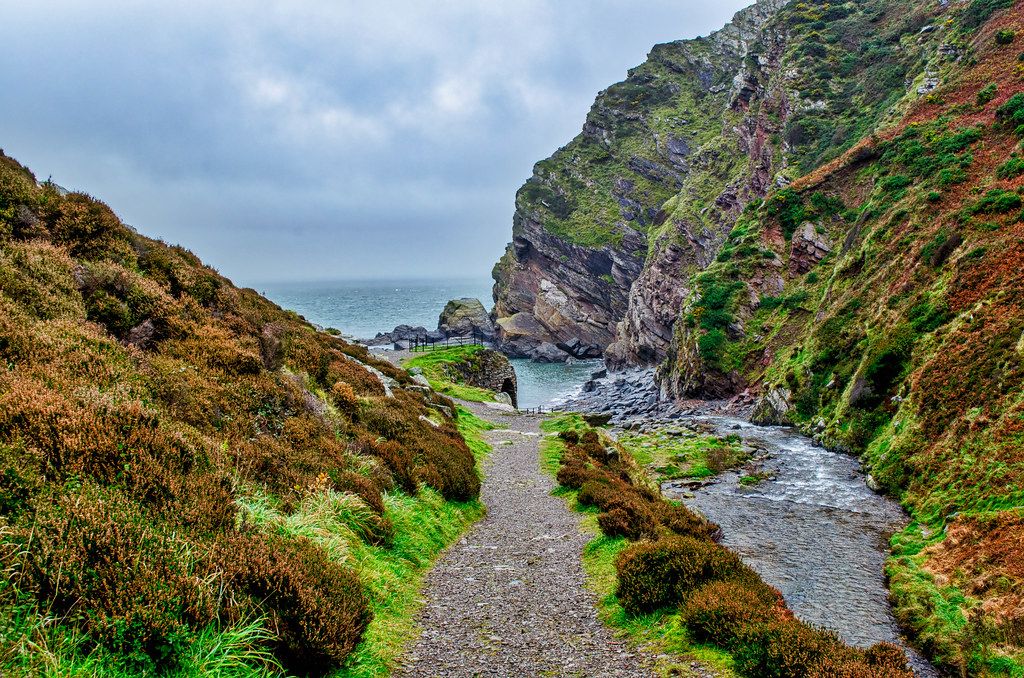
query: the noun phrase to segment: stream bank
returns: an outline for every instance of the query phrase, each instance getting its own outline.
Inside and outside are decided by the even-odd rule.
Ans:
[[[769,583],[780,590],[790,608],[804,621],[836,631],[845,642],[862,648],[881,641],[905,645],[890,607],[883,571],[890,536],[905,526],[908,518],[897,502],[869,490],[857,458],[824,449],[791,428],[754,426],[739,412],[730,412],[727,403],[694,401],[677,407],[659,400],[649,371],[639,371],[605,378],[567,403],[569,410],[604,414],[613,430],[655,431],[667,424],[690,426],[722,436],[738,435],[744,445],[757,450],[754,460],[741,471],[729,471],[706,481],[673,480],[662,483],[662,494],[696,509],[723,528],[722,543],[735,551]],[[907,650],[918,676],[938,676],[937,671],[916,652]],[[750,484],[739,482],[742,475],[755,475],[763,480]]]

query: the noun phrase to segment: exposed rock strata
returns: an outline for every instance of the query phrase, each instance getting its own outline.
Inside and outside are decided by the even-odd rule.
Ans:
[[[664,202],[686,186],[691,175],[715,160],[704,148],[722,133],[722,114],[736,97],[730,94],[744,69],[744,58],[766,21],[784,4],[783,0],[764,0],[737,15],[733,23],[710,37],[655,46],[647,62],[630,72],[628,79],[599,94],[580,136],[534,170],[534,175],[517,195],[512,242],[494,270],[494,294],[499,346],[512,356],[534,357],[542,344],[553,344],[578,357],[600,355],[614,340],[632,302],[630,289],[641,274],[649,252],[647,233],[665,222]],[[631,321],[647,339],[635,346],[627,340],[615,356],[647,363],[665,352],[671,326],[669,309],[678,309],[679,295],[657,279],[666,273],[670,279],[692,256],[687,246],[667,252],[635,294],[636,308]],[[694,241],[721,240],[721,235],[693,228]],[[733,200],[725,209],[740,206]]]

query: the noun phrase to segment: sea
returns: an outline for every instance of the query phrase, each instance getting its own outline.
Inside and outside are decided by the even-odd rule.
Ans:
[[[449,299],[466,297],[479,298],[488,309],[493,305],[491,293],[492,281],[484,279],[439,279],[435,280],[396,280],[265,283],[256,286],[257,290],[282,307],[297,312],[312,323],[340,330],[344,335],[366,340],[381,332],[388,332],[401,323],[435,330],[441,312]],[[519,387],[519,406],[523,408],[547,407],[554,408],[578,392],[594,371],[602,367],[601,361],[581,361],[570,364],[541,364],[526,360],[513,360]]]

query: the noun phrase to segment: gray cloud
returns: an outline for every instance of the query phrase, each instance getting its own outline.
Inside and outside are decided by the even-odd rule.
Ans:
[[[240,283],[294,279],[485,275],[509,236],[514,193],[537,161],[577,134],[596,91],[622,78],[655,43],[703,34],[720,26],[747,1],[524,0],[512,3],[457,0],[429,3],[412,0],[315,2],[311,0],[188,2],[93,1],[10,3],[2,10],[6,38],[0,42],[0,89],[5,95],[0,146],[44,177],[103,198],[141,232],[184,244]]]

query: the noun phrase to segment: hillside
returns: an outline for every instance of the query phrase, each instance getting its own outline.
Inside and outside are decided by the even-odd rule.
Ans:
[[[394,627],[401,607],[414,601],[416,572],[480,512],[475,457],[456,428],[470,425],[449,400],[414,384],[408,374],[314,327],[249,290],[237,288],[186,250],[140,236],[99,200],[42,183],[16,161],[0,154],[0,386],[0,557],[5,573],[0,589],[0,673],[7,675],[153,675],[268,675],[280,672],[325,674],[352,660],[371,668],[404,631]]]
[[[719,37],[659,46],[626,82],[601,94],[586,126],[589,131],[618,92],[627,93],[631,107],[617,107],[619,127],[596,136],[584,134],[543,163],[519,195],[513,245],[495,270],[498,323],[526,328],[524,313],[536,318],[540,340],[563,342],[576,327],[562,322],[543,298],[585,299],[566,267],[587,266],[603,253],[632,252],[644,265],[606,283],[598,319],[611,365],[658,365],[658,382],[665,399],[738,397],[753,406],[756,422],[795,424],[824,444],[862,456],[875,486],[902,499],[914,522],[894,539],[888,574],[898,618],[924,650],[948,667],[979,675],[1019,675],[1022,664],[1024,618],[1022,406],[1024,222],[1024,3],[1005,0],[859,2],[762,3],[737,18],[751,28],[746,38],[723,51]],[[626,157],[639,154],[623,128],[667,150],[658,126],[672,108],[698,132],[670,190],[644,189],[643,220],[603,208],[609,219],[579,197],[634,183]],[[664,66],[670,53],[686,54],[678,74]],[[554,239],[568,262],[541,257]],[[609,157],[580,165],[586,148]],[[544,185],[563,200],[532,197]],[[551,206],[571,205],[561,222]],[[702,79],[697,63],[718,67]],[[607,321],[618,322],[613,342]]]
[[[675,321],[693,273],[710,264],[744,205],[841,153],[887,115],[896,101],[923,82],[926,57],[942,43],[938,33],[919,33],[936,10],[908,0],[812,4],[765,0],[737,14],[732,23],[708,37],[657,45],[645,63],[630,71],[628,78],[599,94],[580,135],[538,166],[517,195],[512,243],[494,270],[496,313],[500,336],[509,352],[530,355],[540,342],[568,345],[574,338],[597,354],[607,351],[612,362],[656,364],[665,357]]]

